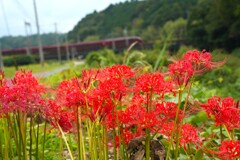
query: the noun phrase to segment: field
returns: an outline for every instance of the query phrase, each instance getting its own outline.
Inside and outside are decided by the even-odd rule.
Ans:
[[[240,111],[239,107],[240,85],[240,58],[236,55],[225,53],[221,50],[216,50],[211,53],[182,47],[177,53],[171,53],[164,49],[157,49],[142,51],[128,51],[116,54],[110,50],[105,50],[93,52],[88,55],[83,63],[76,65],[72,62],[59,63],[55,62],[48,62],[42,70],[40,65],[21,66],[22,70],[14,71],[14,68],[5,68],[5,76],[1,71],[0,82],[0,100],[1,104],[0,111],[0,159],[17,159],[21,160],[36,159],[56,160],[61,159],[97,160],[120,159],[128,160],[173,159],[184,159],[201,160],[220,159],[231,160],[240,158]],[[37,73],[48,71],[53,71],[65,65],[66,69],[48,76],[36,77]]]

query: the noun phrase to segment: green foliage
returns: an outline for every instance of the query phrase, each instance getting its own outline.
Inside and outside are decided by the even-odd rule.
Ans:
[[[7,66],[14,66],[25,65],[35,63],[35,60],[33,56],[27,55],[20,55],[18,56],[12,56],[4,57],[4,65]]]
[[[240,48],[237,48],[235,49],[231,52],[231,54],[240,58]]]
[[[205,84],[205,88],[206,87],[210,90],[215,88],[217,92],[214,94],[225,97],[232,95],[231,96],[235,98],[239,98],[240,96],[240,63],[239,65],[240,58],[234,55],[229,54],[228,55],[226,51],[217,49],[219,50],[214,50],[212,53],[213,58],[217,60],[222,60],[226,59],[226,63],[220,68],[222,69],[212,71],[206,74],[200,79],[199,79],[202,84]],[[205,93],[209,93],[207,90]]]
[[[131,1],[121,2],[115,5],[111,5],[103,11],[99,12],[95,12],[88,15],[80,21],[78,23],[73,29],[73,30],[69,32],[68,37],[73,41],[77,41],[80,35],[81,40],[85,40],[87,36],[99,35],[100,39],[104,38],[124,36],[124,30],[127,29],[129,36],[134,35],[142,36],[149,41],[156,40],[161,37],[160,33],[160,29],[166,22],[170,21],[174,21],[182,17],[182,19],[186,19],[188,15],[188,10],[195,4],[197,0],[187,0],[181,1],[173,0],[175,1],[163,0],[151,0],[147,1]],[[101,21],[98,20],[101,19]]]
[[[179,18],[174,21],[171,20],[166,22],[161,30],[161,37],[165,39],[167,39],[168,36],[170,36],[169,42],[170,41],[177,41],[186,39],[187,35],[187,20],[182,18],[181,16],[180,18]]]
[[[239,29],[240,25],[240,0],[231,0],[227,1],[223,0],[211,0],[213,1],[205,0],[198,0],[198,4],[191,10],[189,19],[188,24],[189,37],[190,41],[194,46],[198,46],[199,48],[203,48],[212,49],[221,47],[226,49],[231,50],[235,48],[240,45],[239,37],[240,35]]]
[[[86,65],[88,65],[90,67],[101,67],[108,66],[118,63],[118,59],[114,52],[113,51],[108,49],[103,49],[105,50],[95,51],[91,52],[87,54],[85,61]]]

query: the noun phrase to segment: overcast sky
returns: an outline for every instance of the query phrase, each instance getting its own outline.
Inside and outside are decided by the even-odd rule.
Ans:
[[[37,7],[39,20],[40,30],[41,33],[55,32],[54,23],[57,23],[57,28],[60,33],[65,33],[72,29],[77,23],[80,20],[88,14],[93,12],[94,10],[99,11],[103,10],[107,7],[112,3],[113,4],[126,1],[127,0],[36,0]],[[0,37],[4,36],[13,35],[26,35],[24,22],[30,22],[31,26],[32,33],[36,33],[36,25],[33,4],[33,0],[0,0]],[[30,27],[27,27],[27,32],[30,32]]]

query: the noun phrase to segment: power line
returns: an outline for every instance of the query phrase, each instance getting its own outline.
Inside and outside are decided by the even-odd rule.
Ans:
[[[17,8],[22,12],[24,16],[28,18],[32,21],[33,21],[32,15],[31,17],[30,14],[28,12],[19,1],[20,0],[15,0],[18,7]]]
[[[40,29],[38,19],[37,9],[36,2],[37,1],[33,0],[34,11],[35,15],[36,23],[38,39],[38,46],[39,50],[40,62],[42,66],[43,68],[44,66],[44,53],[43,52],[41,39],[40,34]]]
[[[0,0],[2,11],[4,17],[5,23],[7,30],[9,36],[10,36],[10,32],[8,22],[7,17],[5,13],[5,10],[3,0]]]

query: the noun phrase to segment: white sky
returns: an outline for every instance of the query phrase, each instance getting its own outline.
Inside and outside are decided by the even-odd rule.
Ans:
[[[126,1],[127,0],[36,0],[40,28],[40,32],[43,33],[55,32],[54,23],[57,23],[58,32],[65,33],[73,29],[73,28],[78,22],[80,20],[88,14],[93,12],[94,10],[101,11],[108,7],[111,4],[113,4]],[[30,23],[32,32],[34,35],[36,32],[36,25],[33,4],[33,0],[0,0],[0,37],[4,36],[13,35],[13,36],[18,35],[26,35],[24,22],[26,21]],[[26,29],[30,32],[30,26]],[[9,29],[7,29],[7,24],[8,26]],[[3,16],[5,12],[5,17]]]

